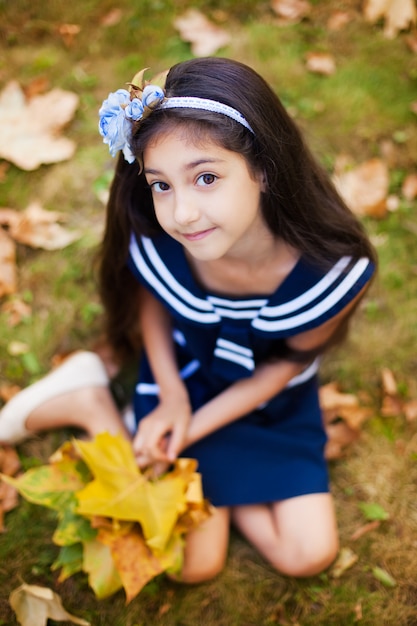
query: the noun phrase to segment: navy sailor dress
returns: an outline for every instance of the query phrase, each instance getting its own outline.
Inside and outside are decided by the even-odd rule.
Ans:
[[[132,236],[128,264],[135,276],[165,307],[171,315],[179,371],[187,387],[194,411],[239,379],[251,376],[257,364],[266,360],[286,338],[319,326],[338,313],[354,298],[370,279],[374,271],[373,263],[367,258],[355,259],[343,257],[327,271],[318,270],[301,258],[287,277],[270,296],[226,297],[206,292],[194,278],[181,245],[165,233],[153,238]],[[217,507],[272,502],[306,494],[327,492],[329,488],[327,466],[324,456],[325,435],[318,397],[318,358],[288,383],[286,388],[265,404],[234,422],[219,429],[183,451],[182,456],[197,459],[202,477],[205,496]],[[158,391],[144,353],[141,360],[134,398],[134,409],[137,422],[158,405]]]

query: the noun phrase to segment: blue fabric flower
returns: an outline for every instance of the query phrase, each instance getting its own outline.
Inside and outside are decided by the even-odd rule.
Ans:
[[[143,105],[151,109],[155,108],[161,103],[165,96],[164,91],[159,87],[155,85],[147,85],[143,91],[142,99]]]
[[[114,157],[119,150],[122,150],[125,155],[126,160],[132,163],[134,159],[129,147],[129,143],[131,132],[131,126],[126,117],[124,109],[121,105],[128,105],[130,102],[130,95],[128,90],[120,89],[115,92],[109,94],[108,98],[104,101],[99,111],[100,120],[99,123],[99,132],[103,138],[103,142],[109,145],[110,154]]]
[[[110,93],[107,99],[105,99],[99,111],[99,132],[103,138],[103,142],[109,146],[110,154],[114,157],[120,149],[123,153],[125,158],[129,163],[133,163],[135,158],[130,148],[130,143],[132,132],[132,122],[137,122],[145,117],[155,108],[161,103],[165,96],[162,89],[154,85],[149,85],[144,88],[141,100],[135,96],[131,101],[131,96],[130,92],[124,89],[120,89],[115,92]]]
[[[136,121],[140,120],[142,118],[144,110],[144,106],[138,98],[134,98],[127,106],[124,111],[126,118]]]

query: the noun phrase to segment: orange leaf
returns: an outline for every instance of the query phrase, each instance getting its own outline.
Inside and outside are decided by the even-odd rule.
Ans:
[[[402,193],[405,199],[409,201],[414,200],[417,196],[417,173],[413,173],[406,176],[406,177],[402,185]]]
[[[311,10],[311,4],[306,0],[271,0],[271,9],[286,23],[295,23],[301,20],[309,14]]]
[[[335,460],[340,458],[343,456],[344,448],[359,438],[359,431],[350,428],[345,422],[341,421],[336,423],[327,425],[326,430],[328,438],[325,448],[325,456],[327,460]]]
[[[22,212],[15,212],[16,215],[10,216],[9,225],[10,235],[18,242],[36,248],[40,248],[48,250],[55,250],[64,248],[80,238],[81,234],[77,231],[66,231],[58,222],[63,220],[65,216],[58,212],[44,210],[38,202],[33,202]]]
[[[369,532],[378,528],[379,527],[381,522],[378,520],[374,520],[363,525],[358,528],[352,534],[350,538],[353,541],[357,540]]]
[[[385,19],[384,34],[387,38],[392,38],[396,36],[399,31],[406,29],[411,25],[416,23],[417,10],[413,0],[366,0],[363,9],[365,19],[369,22],[374,23],[381,18]]]
[[[385,216],[387,209],[387,198],[389,186],[389,178],[388,169],[386,165],[381,159],[373,158],[352,169],[345,171],[335,171],[334,182],[339,192],[351,210],[358,215],[364,215],[379,218]]]
[[[16,248],[15,244],[12,240],[2,228],[0,228],[0,297],[10,294],[15,293],[17,286],[16,255]]]
[[[171,548],[167,549],[157,557],[152,552],[147,546],[138,525],[121,525],[119,532],[115,529],[100,528],[97,540],[110,547],[112,558],[126,593],[126,603],[130,602],[150,580],[181,560],[182,552],[182,542],[178,539]]]
[[[334,74],[336,70],[336,66],[334,57],[330,54],[317,52],[309,52],[306,56],[306,65],[308,70],[314,73],[320,74],[328,76]]]
[[[185,13],[174,20],[174,26],[179,32],[181,38],[185,41],[191,43],[191,49],[194,55],[198,57],[209,56],[214,54],[221,48],[227,45],[230,41],[231,37],[227,32],[210,21],[206,16],[196,9],[190,9]]]
[[[75,145],[73,141],[59,135],[60,130],[73,118],[80,98],[74,93],[56,88],[45,94],[38,95],[28,100],[19,84],[15,81],[10,81],[0,95],[0,156],[21,168],[28,171],[36,169],[43,163],[53,163],[71,158],[75,150]]]

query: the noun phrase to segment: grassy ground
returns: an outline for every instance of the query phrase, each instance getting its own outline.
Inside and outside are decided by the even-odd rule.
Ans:
[[[389,141],[391,193],[399,193],[402,181],[416,166],[417,142],[416,119],[408,106],[417,99],[417,62],[402,36],[392,40],[383,39],[379,26],[372,27],[362,22],[359,1],[314,0],[310,19],[292,26],[277,27],[267,2],[254,1],[120,0],[121,20],[113,26],[103,27],[100,20],[116,5],[108,0],[74,0],[70,2],[31,0],[0,1],[0,87],[14,77],[24,84],[45,76],[51,84],[78,92],[81,99],[77,115],[66,133],[79,144],[73,160],[26,173],[11,166],[0,184],[0,205],[23,210],[35,198],[46,208],[68,214],[68,227],[84,230],[82,239],[65,250],[51,253],[18,246],[19,294],[32,305],[32,317],[10,330],[5,315],[0,313],[0,381],[25,385],[49,368],[52,354],[90,345],[99,330],[100,311],[91,265],[102,228],[103,206],[96,194],[111,174],[113,164],[97,133],[97,108],[108,92],[124,85],[139,67],[150,66],[155,73],[191,56],[189,45],[181,41],[171,23],[174,17],[190,6],[201,7],[233,33],[232,43],[221,54],[249,63],[271,82],[304,129],[322,161],[331,171],[337,154],[348,153],[357,162],[380,155]],[[331,469],[343,547],[351,547],[360,558],[339,580],[327,574],[300,582],[278,576],[240,537],[233,535],[227,568],[215,582],[191,588],[178,587],[162,578],[153,582],[126,608],[123,593],[97,603],[84,577],[78,576],[59,586],[49,568],[57,553],[50,539],[55,522],[47,512],[25,502],[7,516],[8,533],[0,537],[0,624],[16,624],[6,597],[22,581],[55,587],[61,594],[66,607],[98,626],[257,626],[273,624],[309,626],[380,625],[412,626],[417,624],[416,505],[417,423],[407,423],[402,417],[381,417],[380,368],[392,367],[405,398],[417,398],[417,318],[416,203],[401,201],[399,209],[382,220],[365,222],[380,254],[380,275],[358,315],[349,342],[325,361],[323,380],[337,380],[343,389],[366,396],[374,414],[364,427],[361,439],[344,459],[333,463]],[[25,468],[45,460],[60,443],[65,434],[55,433],[24,444],[18,448]],[[358,504],[364,502],[379,503],[391,516],[378,529],[353,542],[351,533],[366,521]],[[328,51],[336,57],[337,71],[331,78],[310,74],[305,70],[304,55],[310,50]],[[330,32],[325,26],[333,9],[350,9],[353,19],[342,31]],[[66,48],[56,28],[63,23],[76,23],[82,27],[72,46]],[[32,358],[12,357],[7,353],[11,338],[30,344]],[[386,569],[396,581],[396,587],[385,586],[372,572],[376,566]]]

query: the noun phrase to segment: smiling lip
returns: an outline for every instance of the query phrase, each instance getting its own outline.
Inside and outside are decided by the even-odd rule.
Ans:
[[[188,233],[183,233],[183,237],[189,241],[196,241],[200,240],[204,238],[210,234],[215,230],[214,228],[210,228],[205,230],[187,234]]]

